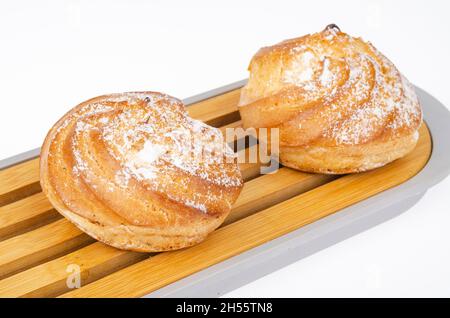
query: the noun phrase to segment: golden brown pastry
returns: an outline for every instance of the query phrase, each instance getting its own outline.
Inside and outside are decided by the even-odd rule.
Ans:
[[[198,243],[221,224],[230,211],[232,205],[239,195],[243,182],[233,151],[225,144],[220,131],[189,117],[182,102],[167,95],[153,92],[137,92],[101,96],[87,101],[77,106],[57,122],[47,135],[41,151],[40,171],[42,188],[55,208],[78,227],[96,239],[118,248],[146,252],[178,249]]]
[[[418,139],[418,130],[422,120],[422,114],[418,99],[412,86],[396,67],[371,44],[343,33],[335,25],[331,25],[321,32],[285,41],[270,47],[261,48],[252,59],[249,66],[250,75],[248,83],[242,90],[239,108],[244,128],[279,128],[280,140],[280,160],[283,165],[305,171],[338,174],[363,171],[382,166],[409,153],[415,146]]]

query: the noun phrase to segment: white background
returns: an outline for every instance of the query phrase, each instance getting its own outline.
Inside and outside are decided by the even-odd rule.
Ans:
[[[249,60],[259,47],[272,44],[284,39],[318,31],[331,22],[338,24],[343,31],[372,41],[378,49],[387,55],[412,82],[428,91],[446,105],[450,105],[450,38],[449,1],[262,1],[80,1],[40,1],[1,1],[0,6],[0,159],[40,146],[47,131],[60,116],[81,101],[104,93],[143,90],[161,91],[183,98],[245,78]],[[231,292],[227,296],[255,297],[351,296],[450,296],[450,178],[429,191],[419,203],[403,215]]]

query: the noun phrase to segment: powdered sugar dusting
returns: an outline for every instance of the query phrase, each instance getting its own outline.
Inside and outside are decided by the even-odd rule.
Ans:
[[[362,105],[347,119],[341,124],[340,129],[336,130],[332,135],[339,143],[348,144],[357,144],[366,142],[386,124],[395,137],[396,132],[403,128],[418,127],[422,119],[422,115],[418,99],[411,85],[404,76],[400,74],[392,63],[372,46],[370,45],[373,56],[367,55],[363,57],[370,62],[375,71],[374,80],[374,85],[371,91],[371,99]]]
[[[153,145],[151,141],[147,140],[146,140],[143,147],[137,154],[136,158],[142,162],[144,162],[147,164],[151,164],[155,161],[159,159],[159,157],[165,153],[166,149],[163,147],[159,145]]]
[[[312,80],[314,74],[314,70],[312,66],[316,57],[312,52],[308,51],[303,51],[305,52],[300,53],[297,58],[293,59],[291,67],[287,69],[284,73],[284,81],[287,83],[294,84],[300,86],[306,86],[306,84]]]
[[[239,170],[235,162],[235,154],[224,141],[224,137],[220,131],[188,116],[183,104],[178,100],[167,95],[156,93],[129,93],[115,95],[104,102],[88,104],[80,110],[78,115],[67,120],[72,120],[76,117],[72,149],[75,164],[73,171],[78,175],[83,172],[89,184],[89,165],[85,159],[88,145],[84,140],[91,140],[93,132],[102,139],[109,155],[117,161],[120,166],[107,191],[115,191],[115,188],[126,189],[132,179],[143,183],[147,189],[164,193],[171,199],[203,212],[208,213],[208,207],[223,195],[213,191],[211,186],[236,187],[243,185]],[[193,178],[198,178],[211,184],[201,194],[184,195],[196,184]]]
[[[244,87],[239,107],[243,107],[249,104],[277,93],[280,89],[286,95],[287,107],[298,107],[296,101],[305,105],[315,105],[314,117],[321,125],[322,133],[319,137],[337,144],[347,144],[351,145],[364,143],[381,134],[389,134],[395,138],[400,131],[408,131],[412,133],[417,130],[422,120],[422,114],[418,99],[411,84],[388,59],[371,45],[358,38],[354,38],[333,28],[328,28],[322,32],[296,39],[288,40],[259,52],[252,61],[251,68],[252,72],[248,84]],[[264,66],[266,62],[264,55],[271,55],[272,71],[268,73]],[[304,121],[295,122],[300,130],[309,119],[305,117]],[[279,103],[275,106],[267,106],[280,111],[286,106]],[[259,78],[269,78],[263,82]]]
[[[330,66],[330,62],[329,58],[325,57],[323,61],[323,68],[322,73],[320,77],[320,81],[321,85],[326,87],[331,85],[335,76],[328,66]]]

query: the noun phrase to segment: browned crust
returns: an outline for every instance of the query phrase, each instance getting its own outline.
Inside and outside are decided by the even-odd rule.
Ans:
[[[417,97],[407,79],[403,77],[393,64],[370,44],[339,31],[328,29],[321,32],[281,42],[273,46],[263,48],[256,53],[249,65],[250,76],[247,85],[242,89],[239,109],[244,128],[280,128],[280,161],[284,165],[305,171],[337,174],[363,171],[381,166],[406,154],[413,149],[417,139],[411,136],[416,136],[422,121],[422,113]],[[378,148],[385,146],[385,151],[378,153]],[[396,148],[388,146],[394,143]]]
[[[204,239],[207,235],[221,224],[230,211],[232,203],[236,200],[242,188],[242,179],[236,162],[223,164],[231,179],[236,183],[232,185],[221,185],[196,175],[188,173],[177,167],[167,163],[160,168],[169,171],[153,181],[151,188],[146,180],[137,179],[133,174],[125,188],[120,187],[113,176],[121,169],[121,162],[110,154],[104,141],[95,129],[87,135],[75,137],[74,129],[77,121],[86,116],[95,124],[99,124],[99,115],[84,112],[84,108],[92,105],[111,106],[109,113],[103,116],[117,117],[120,112],[134,107],[139,111],[144,101],[138,98],[130,102],[117,102],[118,97],[123,96],[126,101],[128,94],[150,95],[158,99],[158,107],[167,113],[186,116],[183,103],[165,95],[153,92],[142,92],[106,95],[94,98],[82,103],[63,116],[49,131],[42,147],[40,161],[40,178],[42,189],[56,209],[79,228],[94,238],[117,248],[145,252],[169,250],[181,248],[192,245]],[[75,162],[73,150],[74,141],[81,143],[80,149],[88,149],[84,154],[89,167],[81,173],[74,173]],[[203,203],[207,210],[186,203],[193,201]],[[201,198],[209,196],[210,200],[204,203]],[[109,189],[105,180],[111,184]],[[158,117],[155,121],[164,121]]]

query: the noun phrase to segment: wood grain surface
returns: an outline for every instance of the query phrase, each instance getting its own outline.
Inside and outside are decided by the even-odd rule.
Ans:
[[[382,168],[364,173],[339,177],[305,173],[282,167],[274,174],[260,175],[261,162],[240,164],[245,183],[241,194],[221,228],[212,233],[205,241],[193,247],[177,251],[154,254],[146,254],[117,250],[94,240],[79,230],[56,212],[41,191],[39,184],[38,159],[33,159],[0,171],[0,297],[137,297],[142,296],[178,280],[264,243],[406,181],[422,169],[430,156],[432,145],[428,130],[424,124],[420,130],[420,138],[416,149],[409,155]],[[237,106],[240,89],[193,104],[188,109],[190,115],[220,128],[224,132],[227,127],[241,127]],[[74,264],[80,267],[81,289],[71,290],[67,285],[68,267]],[[241,151],[249,152],[248,148]]]

